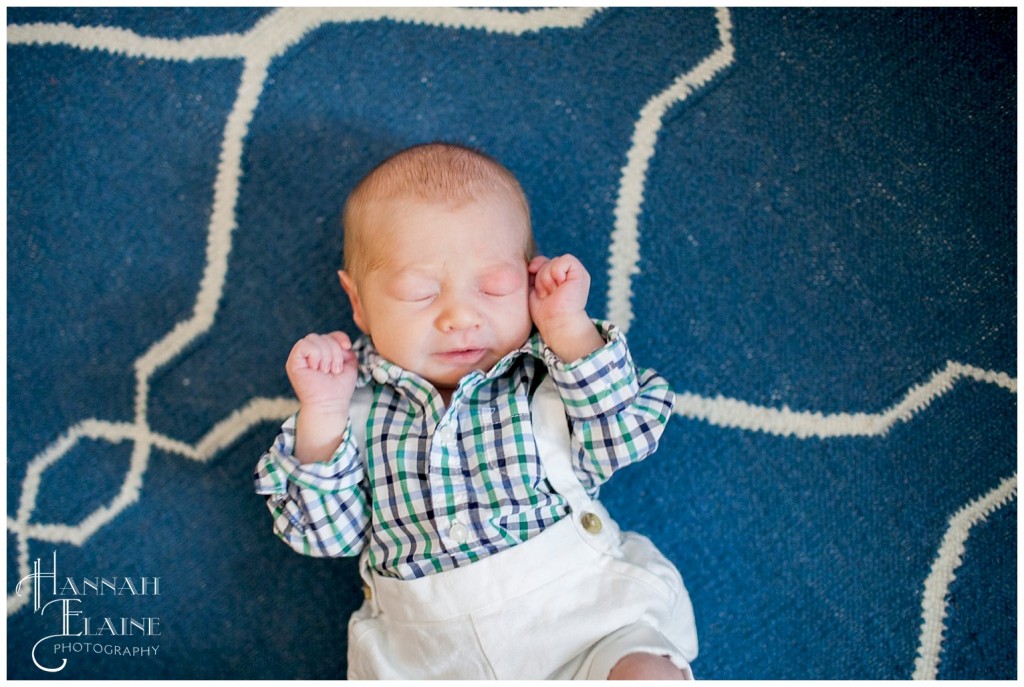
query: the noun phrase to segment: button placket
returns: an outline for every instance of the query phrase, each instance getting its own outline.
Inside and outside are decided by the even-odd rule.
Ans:
[[[440,512],[447,513],[447,522],[441,520],[440,534],[446,547],[459,547],[468,542],[471,534],[467,519],[466,506],[468,502],[468,487],[460,468],[460,456],[458,438],[458,419],[456,407],[454,403],[435,428],[430,446],[432,494],[435,509]]]

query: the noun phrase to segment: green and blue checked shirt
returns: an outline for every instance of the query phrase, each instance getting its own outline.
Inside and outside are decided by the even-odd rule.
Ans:
[[[266,496],[277,534],[296,551],[311,556],[356,556],[367,546],[370,566],[384,576],[411,579],[455,568],[517,545],[565,516],[569,506],[547,483],[534,441],[530,408],[531,392],[548,373],[562,396],[570,428],[575,473],[591,496],[617,469],[651,455],[671,413],[674,397],[666,381],[652,371],[635,368],[622,333],[612,324],[596,322],[607,344],[591,355],[567,366],[535,335],[485,373],[475,370],[461,381],[446,409],[438,392],[424,379],[383,359],[365,336],[353,345],[360,367],[357,386],[373,390],[364,445],[358,447],[350,424],[330,461],[303,465],[293,456],[295,415],[287,420],[272,447],[260,459],[255,474],[256,492]]]

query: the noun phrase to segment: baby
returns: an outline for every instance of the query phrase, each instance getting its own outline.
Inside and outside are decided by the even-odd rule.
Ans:
[[[664,378],[634,366],[623,335],[613,324],[593,320],[585,313],[590,277],[577,257],[536,257],[527,201],[514,175],[492,158],[461,146],[437,143],[413,147],[385,160],[357,185],[344,210],[344,270],[338,273],[362,336],[354,342],[342,332],[307,336],[294,345],[285,366],[300,406],[256,468],[256,491],[266,496],[277,534],[296,551],[311,556],[360,556],[367,600],[349,621],[348,666],[350,679],[438,679],[687,678],[698,649],[692,609],[680,575],[644,536],[621,531],[596,499],[598,487],[620,468],[652,454],[671,412],[674,398]]]

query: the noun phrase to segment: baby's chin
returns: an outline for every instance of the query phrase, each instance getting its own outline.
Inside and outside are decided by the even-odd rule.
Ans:
[[[450,392],[457,388],[463,379],[475,371],[486,373],[494,366],[492,365],[485,369],[481,366],[470,368],[460,372],[434,376],[424,378],[429,382],[438,390],[443,392],[446,391]]]

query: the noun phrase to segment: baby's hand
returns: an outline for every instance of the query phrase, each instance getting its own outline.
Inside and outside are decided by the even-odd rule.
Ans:
[[[541,256],[534,258],[527,269],[534,279],[529,301],[531,316],[540,329],[545,329],[542,325],[555,324],[562,318],[584,315],[589,292],[590,276],[578,258],[567,254],[551,259]]]
[[[286,369],[289,379],[302,407],[336,412],[346,415],[355,386],[357,371],[356,357],[351,350],[351,342],[348,336],[341,332],[334,332],[325,335],[310,334],[295,344],[286,363]]]
[[[533,279],[529,295],[529,307],[531,316],[545,342],[564,362],[570,362],[587,355],[605,343],[586,313],[586,305],[589,293],[590,276],[580,260],[572,255],[566,254],[552,259],[541,256],[534,258],[529,265],[528,270]]]

